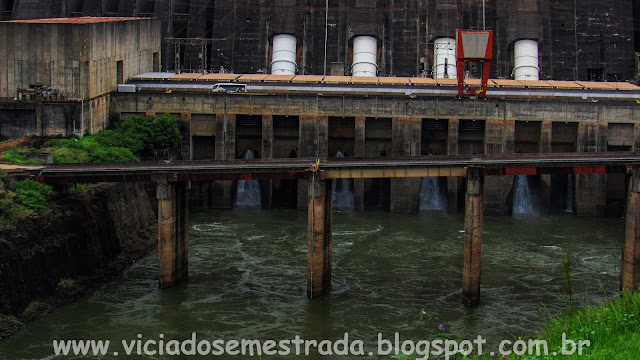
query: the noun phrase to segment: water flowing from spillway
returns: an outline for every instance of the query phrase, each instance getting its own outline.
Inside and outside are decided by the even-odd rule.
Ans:
[[[329,293],[311,301],[306,297],[308,213],[294,210],[229,211],[191,208],[189,216],[189,280],[169,289],[159,289],[157,280],[158,256],[156,251],[137,261],[123,275],[73,303],[54,310],[45,318],[28,323],[25,330],[14,337],[0,340],[0,359],[22,360],[63,359],[53,354],[52,339],[102,339],[111,341],[109,352],[125,353],[121,341],[154,340],[189,339],[194,331],[198,341],[254,339],[262,341],[292,339],[297,335],[307,340],[341,339],[347,331],[351,342],[358,338],[364,341],[365,352],[376,352],[378,335],[393,342],[397,331],[401,340],[474,339],[479,335],[488,340],[484,351],[497,351],[500,341],[518,336],[534,335],[551,315],[567,308],[565,280],[561,271],[562,260],[567,252],[577,266],[572,267],[572,283],[578,299],[590,306],[619,295],[619,268],[624,226],[623,219],[586,219],[570,216],[484,217],[486,248],[483,252],[481,306],[466,308],[461,304],[462,244],[464,236],[464,217],[441,214],[398,214],[383,212],[351,213],[333,217],[332,254],[332,284]],[[309,356],[275,356],[279,359],[388,359],[392,357],[335,356],[321,357],[313,347]],[[422,308],[437,318],[436,322],[414,320]],[[166,354],[147,357],[156,360],[186,359],[190,356],[171,356]],[[105,356],[90,359],[130,358]],[[433,330],[443,323],[445,331]],[[208,356],[191,356],[202,360]]]
[[[420,211],[440,211],[445,212],[447,209],[447,204],[446,197],[441,189],[439,178],[435,177],[425,177],[421,179],[420,204]]]
[[[519,175],[514,177],[513,214],[535,214],[535,198],[528,181],[527,175]]]
[[[335,187],[333,193],[333,206],[335,209],[348,210],[354,209],[354,202],[353,179],[335,179]],[[338,150],[334,156],[336,158],[343,158],[344,156],[342,151]]]
[[[236,199],[235,206],[240,208],[255,207],[261,207],[261,193],[260,184],[258,180],[239,180],[237,183]],[[255,154],[251,149],[247,149],[243,157],[246,160],[250,160],[255,158]]]

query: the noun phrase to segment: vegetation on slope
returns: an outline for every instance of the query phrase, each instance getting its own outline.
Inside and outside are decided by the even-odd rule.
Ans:
[[[124,121],[120,123],[114,123],[110,129],[103,130],[94,135],[87,135],[81,138],[58,139],[47,141],[41,149],[31,149],[26,152],[52,153],[54,163],[80,163],[111,162],[124,162],[139,161],[139,157],[143,157],[156,151],[173,148],[181,141],[180,122],[170,113],[152,117],[130,116]],[[27,157],[24,149],[14,148],[3,155],[3,161],[16,164],[30,164],[37,163]]]
[[[24,218],[34,213],[40,213],[49,211],[50,201],[55,195],[54,189],[49,185],[43,184],[27,179],[11,183],[6,175],[0,174],[0,228],[11,227],[20,219]]]

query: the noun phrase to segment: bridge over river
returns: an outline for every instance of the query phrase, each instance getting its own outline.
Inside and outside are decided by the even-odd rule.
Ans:
[[[627,152],[623,153],[587,153],[510,156],[436,156],[403,158],[367,159],[363,158],[321,159],[150,162],[119,164],[81,164],[10,168],[12,176],[32,178],[37,181],[54,184],[67,184],[101,182],[151,182],[157,185],[158,219],[159,286],[163,288],[171,286],[188,277],[188,189],[191,181],[214,180],[299,179],[308,181],[307,296],[314,298],[329,291],[331,283],[332,220],[332,192],[334,179],[450,177],[464,177],[466,182],[463,287],[462,292],[463,302],[470,306],[477,304],[480,298],[480,288],[483,234],[483,183],[486,176],[557,174],[573,174],[580,175],[622,173],[627,175],[627,202],[625,212],[625,238],[622,259],[621,287],[626,291],[637,290],[640,283],[640,153]]]

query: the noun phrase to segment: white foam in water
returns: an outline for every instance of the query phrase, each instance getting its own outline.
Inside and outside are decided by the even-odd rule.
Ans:
[[[519,175],[514,177],[513,214],[535,214],[535,201],[533,193],[529,185],[527,175]]]
[[[258,180],[238,180],[237,185],[236,199],[235,206],[240,208],[257,207],[261,207],[261,195],[260,184]],[[251,149],[247,149],[242,159],[249,160],[254,159],[255,157],[254,153]]]
[[[425,177],[421,179],[420,204],[420,211],[440,211],[445,212],[447,209],[447,203],[446,198],[441,188],[439,178],[435,177]]]
[[[337,209],[341,209],[346,210],[354,209],[354,198],[353,183],[352,179],[335,179],[335,187],[333,191],[333,207]],[[342,151],[338,150],[334,156],[336,158],[343,158],[344,156]]]

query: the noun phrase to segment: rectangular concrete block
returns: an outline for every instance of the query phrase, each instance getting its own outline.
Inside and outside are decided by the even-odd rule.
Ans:
[[[480,290],[483,234],[483,178],[478,168],[469,168],[466,180],[465,209],[465,225],[464,242],[463,273],[462,302],[467,306],[472,306],[477,305],[480,299]]]
[[[307,294],[309,298],[318,297],[328,292],[331,286],[331,264],[332,242],[332,206],[333,180],[321,180],[317,178],[308,181],[308,230],[307,243],[308,247],[307,256]]]
[[[188,184],[183,182],[177,183],[168,183],[165,176],[158,183],[157,197],[158,199],[158,268],[159,286],[162,288],[170,287],[187,278],[188,276]]]

